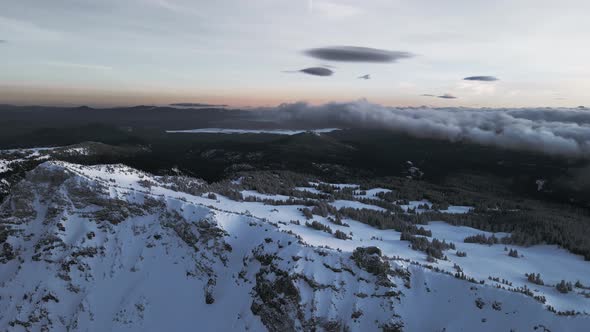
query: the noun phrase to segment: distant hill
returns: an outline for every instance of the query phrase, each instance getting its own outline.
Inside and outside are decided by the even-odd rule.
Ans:
[[[174,104],[170,104],[170,106],[179,107],[199,107],[197,108],[204,107],[216,107],[214,108],[221,107],[228,107],[228,105],[222,104],[217,104],[197,103],[172,103]]]

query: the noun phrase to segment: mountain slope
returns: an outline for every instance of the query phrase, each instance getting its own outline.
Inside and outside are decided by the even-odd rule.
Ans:
[[[119,165],[83,166],[60,162],[46,162],[27,174],[27,178],[15,186],[0,208],[0,329],[20,331],[67,330],[95,331],[100,330],[252,330],[291,331],[295,330],[364,331],[475,330],[489,331],[508,330],[528,331],[543,325],[553,331],[583,330],[590,322],[587,316],[564,317],[553,314],[529,297],[487,286],[474,284],[388,258],[377,247],[362,247],[339,250],[309,244],[307,233],[286,230],[255,211],[234,212],[239,202],[224,210],[223,197],[209,199],[174,190],[177,182],[192,188],[203,186],[201,182],[169,177],[156,177]],[[285,221],[297,216],[284,215]]]

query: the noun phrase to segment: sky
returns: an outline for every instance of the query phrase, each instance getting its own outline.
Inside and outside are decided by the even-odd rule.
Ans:
[[[590,2],[586,0],[446,0],[214,0],[51,0],[0,0],[0,103],[105,106],[190,102],[224,104],[237,107],[270,106],[301,101],[313,104],[365,100],[387,106],[482,107],[574,107],[590,104],[590,64],[589,21]],[[341,46],[370,48],[390,54],[408,55],[388,62],[340,61],[319,57],[309,50],[338,50]],[[474,76],[492,76],[498,80],[464,80]]]

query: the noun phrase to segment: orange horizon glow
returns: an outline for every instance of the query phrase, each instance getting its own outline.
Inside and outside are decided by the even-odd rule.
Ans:
[[[0,104],[8,104],[20,106],[36,105],[66,107],[87,106],[101,108],[144,105],[165,106],[174,103],[201,103],[221,105],[226,105],[230,108],[246,108],[273,107],[286,103],[304,102],[314,105],[319,105],[334,102],[348,102],[363,99],[385,106],[398,107],[417,107],[421,106],[438,107],[469,107],[478,108],[483,106],[475,100],[456,100],[429,99],[419,96],[410,96],[401,94],[388,96],[378,95],[367,96],[357,95],[350,91],[333,93],[293,90],[289,91],[280,88],[256,89],[229,89],[233,91],[216,91],[196,93],[190,91],[158,89],[144,90],[117,90],[95,89],[80,87],[16,86],[0,86]],[[493,104],[484,107],[536,107],[540,105],[530,105],[524,102]],[[556,103],[549,105],[542,105],[552,107],[576,107],[583,104]]]

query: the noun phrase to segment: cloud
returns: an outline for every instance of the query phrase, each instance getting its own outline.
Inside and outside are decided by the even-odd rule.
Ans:
[[[434,97],[444,99],[455,99],[459,98],[450,94],[447,93],[442,95],[427,94],[423,94],[420,96],[427,97]]]
[[[0,39],[0,43],[7,43],[7,41],[2,39]]]
[[[561,109],[540,108],[510,109],[431,108],[426,107],[410,108],[388,107],[361,100],[356,102],[342,103],[330,103],[316,106],[305,103],[284,104],[277,107],[260,109],[256,114],[266,120],[301,125],[352,128],[384,129],[409,134],[416,137],[446,140],[454,142],[463,141],[515,150],[525,150],[559,156],[590,158],[590,111],[579,109]]]
[[[551,108],[536,108],[534,109],[518,109],[510,110],[510,114],[516,118],[520,119],[524,119],[537,122],[543,121],[576,124],[584,126],[590,126],[590,112],[586,109],[581,108],[573,109]]]
[[[336,46],[332,47],[315,48],[304,51],[304,54],[317,59],[332,61],[353,62],[393,63],[400,59],[410,58],[414,56],[413,54],[406,52],[385,50],[372,48],[349,46]]]
[[[302,69],[298,71],[294,71],[297,72],[299,72],[311,75],[318,76],[331,76],[335,72],[330,69],[322,67],[310,67],[308,68]],[[289,72],[293,72],[293,71],[286,71]]]
[[[499,79],[493,76],[471,76],[469,77],[465,77],[464,80],[473,81],[479,81],[490,82],[499,80]]]

